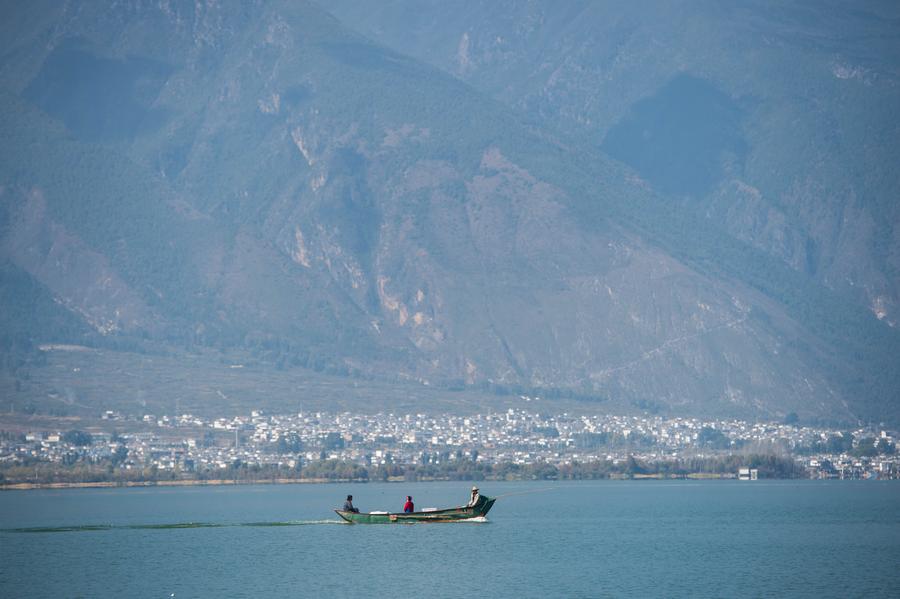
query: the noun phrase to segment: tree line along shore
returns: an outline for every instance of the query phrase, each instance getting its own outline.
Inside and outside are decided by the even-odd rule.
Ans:
[[[122,471],[109,464],[76,464],[65,466],[38,463],[28,466],[16,466],[0,470],[0,489],[103,487],[163,485],[167,486],[188,485],[268,484],[350,482],[483,481],[641,479],[735,478],[740,468],[755,468],[760,478],[779,479],[810,478],[810,472],[791,458],[772,455],[729,455],[712,458],[698,458],[666,462],[643,463],[632,456],[623,461],[597,461],[556,465],[548,463],[519,464],[511,463],[486,464],[469,462],[441,464],[396,464],[381,466],[367,466],[339,460],[321,460],[291,468],[234,463],[227,468],[200,472],[163,470],[152,467],[139,470]]]

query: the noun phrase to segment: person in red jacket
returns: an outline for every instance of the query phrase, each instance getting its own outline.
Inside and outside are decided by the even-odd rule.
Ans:
[[[414,504],[411,496],[407,496],[406,498],[406,502],[403,507],[403,512],[405,513],[409,513],[414,512]]]

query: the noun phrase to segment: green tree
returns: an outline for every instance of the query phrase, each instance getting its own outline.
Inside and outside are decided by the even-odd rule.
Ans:
[[[704,427],[699,431],[697,442],[699,446],[715,449],[725,449],[729,447],[730,443],[727,436],[717,429],[710,427]]]
[[[327,433],[322,442],[323,449],[327,450],[332,449],[340,449],[344,448],[344,441],[340,433],[334,432]]]
[[[843,432],[828,438],[824,448],[827,453],[835,454],[848,453],[853,449],[853,436],[851,432]]]
[[[851,455],[858,457],[874,457],[879,453],[876,447],[875,439],[871,437],[867,437],[860,440],[856,447],[851,450]]]
[[[127,459],[128,453],[128,449],[125,445],[119,444],[110,459],[113,466],[119,465]]]
[[[885,455],[894,455],[896,452],[896,446],[885,438],[878,439],[876,446],[876,450],[878,454]]]
[[[91,435],[84,431],[72,429],[63,434],[62,440],[67,443],[76,446],[88,446],[92,444],[93,440]]]

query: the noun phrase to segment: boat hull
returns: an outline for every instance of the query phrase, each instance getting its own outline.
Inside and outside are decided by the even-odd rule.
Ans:
[[[495,498],[481,496],[475,506],[469,507],[459,507],[423,512],[399,513],[373,513],[351,512],[343,510],[334,510],[340,517],[349,523],[370,524],[410,523],[429,522],[450,522],[471,520],[485,516],[493,505]]]

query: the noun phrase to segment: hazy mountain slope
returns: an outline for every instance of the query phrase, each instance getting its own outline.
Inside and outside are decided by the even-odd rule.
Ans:
[[[697,2],[633,4],[586,2],[428,2],[392,1],[375,11],[348,0],[328,4],[334,14],[375,39],[450,72],[485,92],[589,145],[599,146],[636,169],[642,178],[740,239],[750,242],[863,305],[893,326],[900,308],[900,201],[900,176],[894,166],[900,159],[900,129],[895,112],[900,99],[900,16],[894,3],[751,2],[735,3]]]
[[[20,20],[35,25],[3,47],[2,181],[3,258],[96,331],[82,338],[92,344],[160,342],[177,352],[198,345],[251,350],[284,367],[301,365],[387,380],[409,379],[451,388],[476,387],[588,398],[614,409],[651,409],[698,413],[882,418],[897,413],[895,378],[884,367],[898,346],[897,336],[861,310],[687,212],[601,153],[563,140],[448,75],[365,40],[313,5],[244,3],[240,11],[210,3],[69,5]],[[37,323],[31,341],[53,342],[57,331]]]

